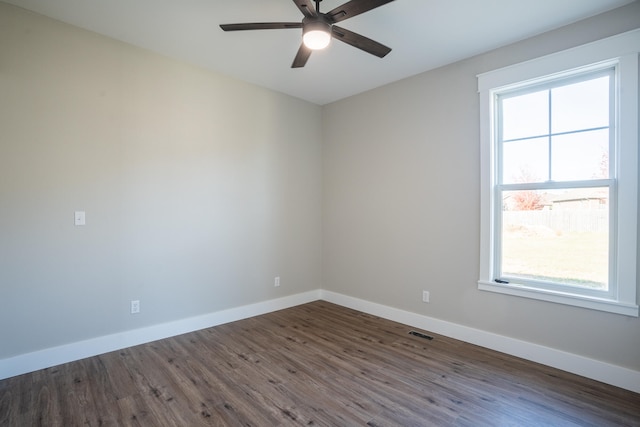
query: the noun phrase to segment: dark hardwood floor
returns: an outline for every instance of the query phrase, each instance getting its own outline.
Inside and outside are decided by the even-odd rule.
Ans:
[[[550,368],[434,334],[432,340],[409,335],[410,327],[324,302],[320,301],[86,359],[0,381],[0,426],[89,426],[112,425],[154,426],[458,426],[640,426],[640,395]]]

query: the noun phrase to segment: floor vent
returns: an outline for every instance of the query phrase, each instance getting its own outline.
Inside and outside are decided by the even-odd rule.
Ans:
[[[423,338],[429,340],[433,340],[433,337],[416,331],[410,331],[409,334],[418,337]]]

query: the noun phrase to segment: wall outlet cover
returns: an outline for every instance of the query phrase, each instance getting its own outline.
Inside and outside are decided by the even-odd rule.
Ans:
[[[430,295],[429,291],[423,291],[422,300],[423,302],[428,303],[430,299]]]
[[[136,314],[140,312],[140,301],[138,300],[133,300],[132,299],[130,309],[131,307],[131,314]]]

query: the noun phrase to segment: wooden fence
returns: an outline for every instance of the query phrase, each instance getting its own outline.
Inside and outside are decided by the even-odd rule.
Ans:
[[[607,209],[583,211],[565,210],[547,210],[525,211],[503,211],[503,225],[516,227],[523,226],[545,227],[554,231],[569,232],[608,232],[609,222]]]

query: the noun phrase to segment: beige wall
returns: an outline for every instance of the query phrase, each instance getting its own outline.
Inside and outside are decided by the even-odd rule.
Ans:
[[[321,288],[321,107],[205,71],[0,3],[0,358],[109,334]],[[86,210],[86,227],[73,227],[74,210]],[[141,300],[141,313],[133,317],[128,311],[132,299]],[[276,275],[281,276],[281,287],[273,288]]]
[[[478,291],[480,215],[479,107],[476,75],[481,73],[636,28],[640,25],[640,3],[636,2],[626,7],[519,43],[328,105],[323,109],[324,131],[323,160],[323,281],[325,289],[420,314],[565,351],[640,371],[640,319],[487,292]],[[431,303],[421,303],[422,290],[430,291]]]

